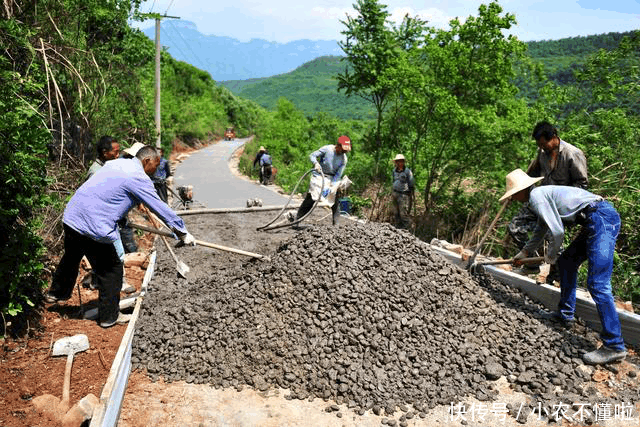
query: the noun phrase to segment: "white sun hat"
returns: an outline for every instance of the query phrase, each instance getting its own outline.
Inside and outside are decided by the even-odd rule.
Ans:
[[[139,143],[141,142],[136,142],[130,147],[124,150],[123,151],[132,156],[135,157],[137,153],[141,148],[145,147],[145,144]]]
[[[506,187],[507,191],[498,201],[502,201],[523,190],[529,187],[543,179],[543,177],[538,177],[534,178],[527,175],[524,171],[520,169],[516,169],[508,174],[506,177]]]

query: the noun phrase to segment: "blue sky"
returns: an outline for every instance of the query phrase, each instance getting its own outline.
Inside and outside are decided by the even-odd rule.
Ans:
[[[319,40],[343,40],[340,31],[345,28],[340,22],[348,14],[354,14],[353,5],[356,0],[316,0],[312,1],[290,0],[271,0],[267,1],[249,0],[216,1],[208,0],[147,0],[140,7],[143,12],[154,12],[176,16],[195,23],[202,34],[231,37],[243,42],[258,38],[281,43],[302,39]],[[554,40],[569,37],[636,30],[640,29],[640,0],[500,0],[504,11],[515,14],[518,24],[511,32],[523,41],[540,40]],[[447,29],[449,20],[455,17],[463,19],[471,15],[477,15],[478,6],[488,1],[468,0],[389,0],[380,2],[386,5],[393,18],[400,20],[406,13],[426,19],[431,26]],[[145,28],[153,25],[152,20],[135,26]]]

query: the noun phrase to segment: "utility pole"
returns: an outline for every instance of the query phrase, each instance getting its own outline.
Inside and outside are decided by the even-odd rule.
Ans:
[[[144,14],[143,17],[155,19],[155,46],[156,50],[155,55],[155,117],[156,139],[156,148],[161,148],[161,74],[160,61],[161,55],[160,32],[160,27],[161,19],[171,18],[172,19],[181,19],[178,17],[151,13],[149,14]]]

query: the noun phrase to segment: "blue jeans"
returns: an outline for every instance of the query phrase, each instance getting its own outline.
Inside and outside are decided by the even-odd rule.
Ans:
[[[561,295],[558,309],[563,319],[573,319],[575,311],[578,268],[584,261],[588,259],[588,268],[587,287],[596,305],[602,327],[600,336],[605,346],[612,349],[621,351],[625,349],[624,341],[621,334],[621,324],[616,309],[611,287],[611,279],[616,239],[620,230],[620,219],[619,215],[612,205],[606,201],[600,201],[591,211],[586,214],[586,220],[580,233],[558,259],[561,281]]]

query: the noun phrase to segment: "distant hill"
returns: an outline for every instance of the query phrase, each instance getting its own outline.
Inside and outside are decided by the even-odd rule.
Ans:
[[[634,32],[626,32],[622,33],[613,32],[605,34],[573,37],[556,40],[536,41],[527,42],[528,52],[531,57],[543,64],[545,72],[550,80],[554,81],[559,84],[572,84],[576,82],[573,76],[574,71],[581,68],[587,57],[601,49],[608,50],[615,49],[619,44],[622,38],[626,36],[631,36]]]
[[[354,119],[373,118],[374,111],[370,104],[355,95],[347,99],[343,93],[337,93],[337,83],[334,77],[344,70],[345,63],[341,56],[325,56],[313,60],[288,73],[266,78],[255,79],[222,81],[220,83],[239,96],[256,102],[266,108],[273,109],[279,97],[285,97],[307,114],[323,111],[344,119]],[[600,49],[615,49],[623,36],[633,34],[629,33],[612,33],[582,37],[576,37],[557,40],[527,42],[528,52],[532,59],[542,63],[549,79],[559,84],[575,83],[573,72],[581,67],[588,56]],[[535,98],[535,93],[524,92]]]
[[[161,44],[169,49],[169,53],[176,59],[186,62],[209,73],[215,81],[247,79],[271,76],[288,72],[311,60],[321,56],[342,54],[336,40],[324,41],[298,40],[284,44],[276,43],[261,39],[253,39],[246,43],[228,37],[210,36],[204,35],[198,31],[194,23],[182,20],[163,20],[160,35]],[[155,29],[153,27],[142,30],[150,39],[155,40]]]
[[[366,119],[373,118],[374,110],[371,104],[356,96],[348,98],[342,92],[338,93],[336,75],[344,71],[346,64],[341,56],[325,56],[313,60],[302,65],[291,72],[267,78],[225,81],[219,82],[240,97],[252,100],[269,109],[274,109],[278,98],[284,97],[291,101],[300,109],[309,115],[318,112],[325,112],[343,119]]]

